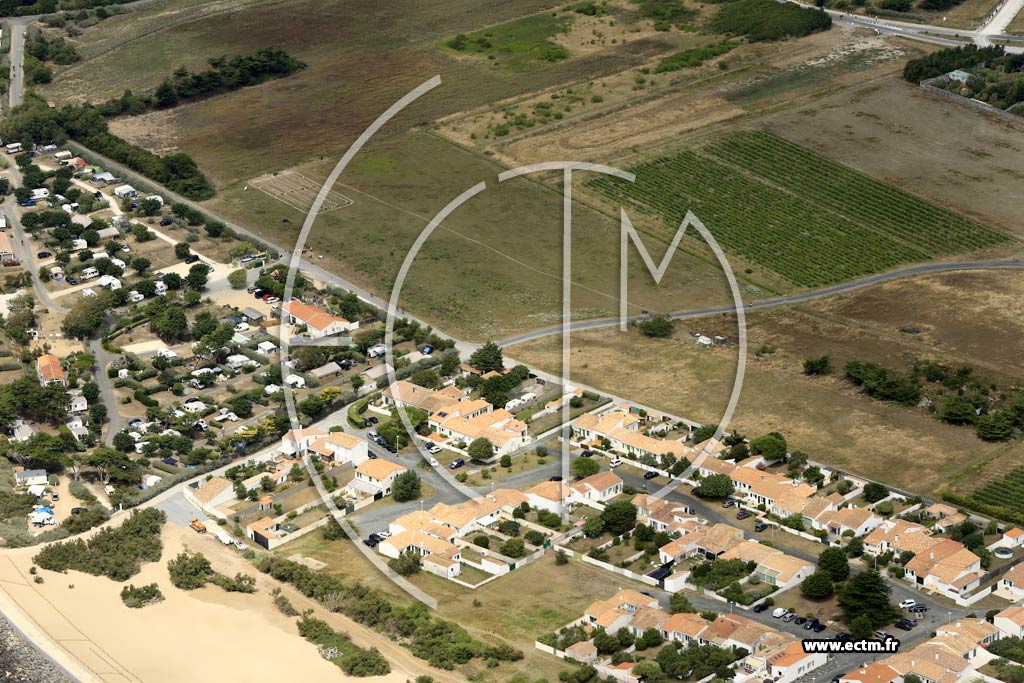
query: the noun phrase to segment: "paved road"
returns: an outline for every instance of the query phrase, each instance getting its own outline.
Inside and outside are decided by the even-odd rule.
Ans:
[[[105,446],[113,446],[113,439],[115,435],[126,427],[128,420],[120,411],[118,402],[110,380],[107,374],[107,366],[111,363],[115,356],[104,349],[101,340],[95,339],[88,342],[89,350],[96,360],[95,379],[100,391],[101,402],[107,407],[107,416],[108,422],[104,438]]]
[[[10,50],[11,72],[9,83],[9,102],[11,109],[22,103],[24,90],[24,73],[23,64],[25,35],[27,24],[32,22],[36,17],[18,17],[5,19],[10,26],[11,40]]]
[[[30,244],[30,240],[20,221],[19,208],[12,193],[0,203],[11,227],[14,238],[13,243],[20,253],[23,266],[29,271],[35,293],[39,301],[43,306],[51,311],[59,313],[67,313],[69,309],[56,304],[40,279],[34,250]],[[16,164],[10,163],[7,170],[12,179],[12,187],[21,185],[22,179],[20,172]]]
[[[776,298],[753,301],[745,305],[745,310],[750,311],[810,301],[890,281],[924,274],[970,270],[1015,270],[1024,269],[1024,262],[1012,261],[979,261],[975,262],[957,262],[925,264],[874,275],[838,285]],[[563,328],[559,325],[539,329],[510,337],[497,342],[502,347],[534,340],[548,336],[561,334]],[[677,311],[670,314],[673,319],[688,319],[720,314],[734,311],[732,304],[700,309]],[[572,331],[581,331],[619,325],[619,318],[603,318],[576,322],[571,325]],[[644,316],[629,317],[630,322],[640,320]]]
[[[877,18],[861,15],[853,15],[834,10],[825,10],[836,23],[845,24],[873,30],[880,34],[897,36],[944,46],[963,46],[965,37],[979,45],[988,45],[994,40],[1023,41],[1023,36],[1004,33],[1011,20],[1024,5],[1020,0],[1006,0],[1006,4],[995,14],[989,17],[985,25],[976,30],[951,28],[946,26],[924,24]],[[1008,53],[1024,53],[1024,46],[1016,46],[1005,46]],[[797,0],[780,0],[790,2],[812,9],[815,5]]]
[[[1005,0],[1000,7],[978,31],[976,39],[977,44],[981,46],[991,45],[993,40],[999,39],[1004,36],[1009,25],[1018,14],[1024,10],[1024,0]]]

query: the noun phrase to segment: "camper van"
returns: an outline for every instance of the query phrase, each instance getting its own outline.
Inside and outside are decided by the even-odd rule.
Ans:
[[[6,145],[5,149],[8,154],[18,154],[23,151],[21,143],[12,143],[7,145]]]
[[[386,353],[387,349],[384,344],[378,344],[368,348],[366,353],[367,357],[372,358],[383,357]]]
[[[81,280],[83,281],[91,279],[99,276],[99,271],[94,267],[85,267],[81,272]]]
[[[75,155],[70,151],[64,150],[54,154],[54,159],[59,162],[63,165]]]

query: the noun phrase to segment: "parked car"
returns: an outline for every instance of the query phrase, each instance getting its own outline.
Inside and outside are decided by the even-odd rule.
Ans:
[[[782,617],[782,620],[787,623],[792,622],[797,618],[796,614],[792,612],[788,612],[787,614]]]
[[[793,622],[797,625],[803,625],[808,620],[804,617],[798,616]]]
[[[191,254],[185,258],[184,261],[187,264],[191,264],[199,261],[199,256],[195,254]]]
[[[780,618],[789,613],[787,609],[779,607],[774,610],[772,614],[773,618]]]
[[[261,288],[257,288],[252,291],[253,296],[257,299],[261,299],[268,294],[267,290]]]
[[[88,512],[88,508],[82,507],[75,507],[71,509],[71,514],[75,515],[79,515]]]
[[[435,467],[435,468],[440,466],[440,463],[434,458],[428,458],[428,462],[431,467]]]
[[[72,285],[77,285],[78,283],[78,279],[72,276],[68,276],[66,279],[67,284]]]
[[[754,526],[754,531],[758,533],[762,532],[768,528],[768,524],[764,522],[759,522]]]
[[[372,540],[368,538],[363,541],[364,545],[365,545],[371,548],[375,548],[378,544],[380,542]]]
[[[593,456],[593,452],[589,450],[584,450],[580,455],[580,457],[587,458],[588,458]]]
[[[762,613],[768,609],[768,605],[762,602],[753,607],[753,611],[756,613]]]
[[[920,603],[916,603],[916,604],[908,608],[908,611],[915,613],[922,613],[928,611],[928,606]]]
[[[892,638],[892,635],[882,630],[876,630],[874,633],[874,637],[882,641],[886,640],[888,638]]]
[[[55,502],[60,500],[59,492],[53,491],[51,495],[52,500]]]
[[[657,477],[658,473],[654,471],[648,471],[642,476],[646,480],[651,480]]]
[[[900,609],[907,609],[917,604],[915,599],[904,599],[899,604]]]
[[[804,630],[811,630],[820,623],[817,618],[811,617],[813,618],[808,619],[804,625]]]
[[[820,633],[826,630],[826,624],[818,622],[814,625],[812,629],[814,633]]]
[[[160,226],[167,226],[172,224],[172,220],[169,218],[163,218],[159,223]]]
[[[848,633],[844,632],[839,632],[841,633],[837,633],[834,639],[837,641],[845,641],[852,640],[852,635]]]
[[[267,298],[264,299],[265,302],[269,304],[273,304],[278,302],[281,300],[276,296],[271,295]]]
[[[735,517],[739,520],[742,520],[751,517],[753,513],[746,509],[740,509]]]
[[[617,458],[613,458],[609,463],[609,467],[611,468],[615,468],[621,465],[622,463],[621,459]]]
[[[368,540],[374,541],[376,544],[385,539],[378,533],[372,533],[368,536]]]
[[[247,287],[247,292],[251,294],[257,291],[258,287],[254,285]]]
[[[449,465],[449,469],[454,470],[463,467],[465,463],[464,459],[460,458],[455,460]]]
[[[42,259],[48,258],[52,255],[51,252],[45,251],[41,251],[37,253],[37,258]]]
[[[549,481],[556,482],[558,482],[563,481],[563,477],[558,475],[556,475],[549,478]]]
[[[735,504],[734,500],[730,498],[726,498],[722,503],[722,508],[727,508],[731,507]]]
[[[20,261],[12,259],[10,260],[6,260],[2,263],[5,267],[9,267],[20,266]]]
[[[894,625],[895,627],[905,631],[909,631],[913,629],[915,625],[907,620],[898,620]]]
[[[371,424],[378,424],[379,421],[377,417],[371,415],[365,419]]]

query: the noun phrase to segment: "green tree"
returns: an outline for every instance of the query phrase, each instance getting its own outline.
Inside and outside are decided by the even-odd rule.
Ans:
[[[733,491],[733,484],[731,478],[726,474],[713,474],[702,479],[700,483],[693,491],[696,496],[707,498],[725,498],[731,495]]]
[[[390,560],[388,564],[391,569],[401,576],[409,576],[418,572],[421,567],[421,562],[420,557],[415,551],[409,551],[402,554],[397,558]]]
[[[802,593],[808,597],[814,599],[819,599],[824,598],[832,594],[833,590],[833,586],[831,578],[827,572],[821,571],[817,571],[803,580],[800,587]]]
[[[870,503],[874,503],[886,498],[889,494],[888,489],[883,485],[876,482],[869,482],[864,488],[863,494],[866,500]]]
[[[614,535],[620,535],[631,529],[635,526],[637,514],[637,509],[630,501],[620,500],[608,504],[601,515],[607,530]]]
[[[669,603],[671,613],[695,613],[696,610],[690,601],[687,595],[682,591],[678,591],[671,596]]]
[[[211,579],[213,572],[210,562],[200,553],[192,554],[184,552],[168,562],[168,570],[171,582],[175,587],[185,590],[192,590],[203,587]]]
[[[413,470],[407,470],[396,477],[393,483],[392,492],[393,497],[396,502],[404,502],[420,498],[422,485],[419,476]]]
[[[663,314],[659,314],[651,317],[638,323],[637,327],[641,334],[648,337],[657,338],[667,338],[672,336],[675,327],[676,321]]]
[[[603,519],[599,516],[592,516],[586,520],[583,526],[583,532],[587,537],[594,538],[600,535],[604,531],[605,523]]]
[[[131,260],[131,267],[140,275],[149,270],[152,264],[150,259],[143,257],[137,257]]]
[[[844,619],[850,624],[861,615],[866,616],[872,626],[876,628],[890,621],[897,615],[897,611],[890,602],[891,588],[884,578],[876,570],[859,572],[851,578],[839,594],[838,603],[844,610]]]
[[[826,549],[819,554],[818,563],[819,570],[825,573],[833,582],[840,582],[844,581],[849,577],[850,571],[848,557],[843,548],[835,547],[831,547]]]
[[[488,439],[481,437],[472,441],[467,450],[467,452],[471,458],[487,461],[494,457],[494,446]]]
[[[197,292],[202,291],[206,286],[208,278],[208,266],[201,263],[194,263],[190,269],[188,274],[185,279],[185,283],[188,288]]]
[[[228,282],[231,287],[235,289],[240,289],[246,286],[247,278],[247,274],[244,269],[240,269],[231,272],[228,276]]]
[[[960,425],[969,424],[973,424],[977,418],[975,407],[966,397],[955,394],[945,397],[940,411],[941,419],[947,423]]]
[[[851,635],[856,638],[865,639],[872,637],[875,626],[869,616],[865,614],[861,614],[852,620],[849,625]]]
[[[473,353],[470,357],[469,363],[483,372],[494,371],[500,372],[504,369],[503,354],[502,348],[492,342],[487,342]]]
[[[515,537],[507,540],[501,545],[499,552],[504,555],[511,558],[519,558],[525,555],[525,544],[522,538]]]
[[[632,672],[640,679],[646,681],[655,681],[661,678],[663,674],[662,669],[657,661],[649,660],[641,660],[634,665]]]
[[[762,436],[752,440],[750,443],[750,449],[753,454],[763,456],[766,461],[773,462],[782,460],[786,457],[787,451],[787,445],[786,441],[782,435],[776,432],[771,432]]]
[[[600,471],[600,464],[591,458],[584,458],[580,457],[574,459],[571,463],[571,467],[576,476],[581,479],[595,474]]]
[[[803,366],[803,371],[805,375],[813,376],[829,374],[832,370],[831,359],[829,355],[824,355],[819,357],[805,359]]]
[[[126,432],[122,431],[115,434],[113,438],[113,447],[124,453],[134,452],[135,440]]]
[[[160,108],[167,108],[175,106],[178,102],[178,95],[172,83],[168,80],[164,80],[157,88],[154,93],[156,105]]]
[[[505,454],[501,456],[499,463],[501,467],[506,468],[512,468],[512,460],[510,454]]]
[[[187,258],[190,254],[190,245],[186,242],[180,242],[175,244],[174,248],[175,256],[179,259],[183,259]]]

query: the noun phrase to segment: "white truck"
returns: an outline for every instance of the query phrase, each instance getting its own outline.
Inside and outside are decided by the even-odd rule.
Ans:
[[[216,533],[217,538],[225,545],[233,545],[233,540],[229,533],[222,529],[218,529]]]

